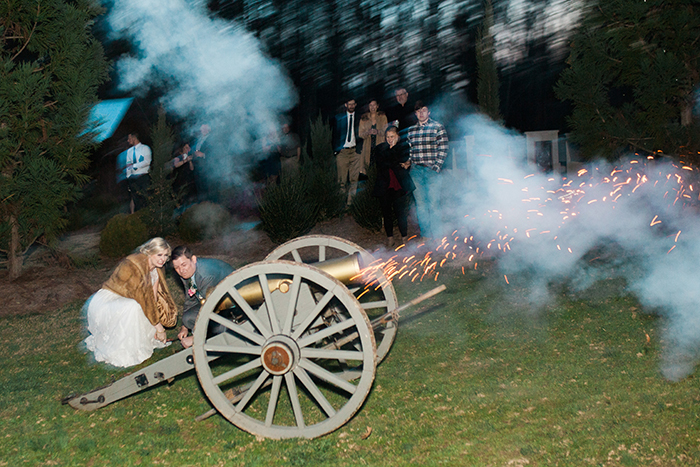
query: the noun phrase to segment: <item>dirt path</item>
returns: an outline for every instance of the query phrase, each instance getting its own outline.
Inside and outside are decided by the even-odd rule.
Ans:
[[[118,261],[104,257],[97,261],[94,267],[86,266],[80,268],[70,267],[68,262],[48,255],[45,250],[38,249],[33,251],[25,262],[25,270],[21,277],[13,282],[9,282],[6,270],[0,271],[0,296],[7,297],[0,309],[0,317],[42,313],[53,311],[76,300],[85,300],[100,287],[107,278]],[[202,256],[213,256],[224,260],[237,267],[262,259],[277,246],[264,233],[258,230],[236,231],[237,232],[223,238],[190,245],[195,254]],[[309,233],[338,236],[350,240],[371,251],[384,243],[384,234],[370,232],[359,227],[349,215],[319,224]],[[98,253],[99,231],[83,231],[67,235],[60,241],[59,248],[65,253],[84,258],[96,257]],[[180,243],[177,239],[169,239],[174,246]]]

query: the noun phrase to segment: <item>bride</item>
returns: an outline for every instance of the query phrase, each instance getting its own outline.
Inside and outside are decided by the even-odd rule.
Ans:
[[[154,349],[167,346],[165,328],[174,326],[177,322],[177,310],[166,283],[162,267],[169,259],[171,248],[164,239],[157,237],[150,240],[138,248],[138,253],[133,254],[122,260],[100,290],[91,297],[86,304],[89,336],[85,341],[88,349],[93,352],[96,360],[120,367],[127,367],[139,364],[151,356]]]

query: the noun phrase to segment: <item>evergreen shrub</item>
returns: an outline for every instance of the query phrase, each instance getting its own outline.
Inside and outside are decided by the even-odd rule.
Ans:
[[[304,144],[305,157],[296,177],[283,179],[280,185],[268,186],[258,201],[258,206],[261,222],[261,227],[273,241],[280,243],[308,232],[317,222],[340,216],[344,212],[347,195],[341,191],[337,178],[337,171],[332,146],[332,134],[330,126],[320,115],[310,123],[310,145]]]
[[[277,243],[282,243],[288,240],[307,233],[319,221],[320,203],[312,197],[309,188],[312,178],[307,173],[301,172],[295,177],[288,178],[277,185],[272,185],[267,188],[259,201],[259,209],[262,229],[267,233],[271,240]]]
[[[110,257],[122,257],[132,253],[134,249],[148,240],[148,229],[138,213],[132,214],[128,214],[120,213],[111,218],[101,233],[99,247],[101,253]]]
[[[336,159],[333,152],[332,139],[332,129],[328,122],[324,120],[320,112],[315,120],[310,123],[310,132],[311,154],[306,159],[307,163],[302,166],[304,172],[310,176],[309,197],[319,205],[319,217],[317,222],[341,216],[345,208],[347,196],[341,189],[337,179]],[[310,149],[305,145],[305,149]]]
[[[317,221],[321,221],[339,217],[344,211],[346,206],[347,194],[342,190],[337,180],[337,171],[334,164],[332,165],[326,165],[312,166],[306,169],[309,178],[308,187],[308,195],[309,199],[318,205],[318,217]]]
[[[232,219],[230,213],[221,205],[206,201],[201,203],[196,204],[187,209],[180,217],[178,221],[178,235],[180,239],[187,243],[192,243],[207,239],[215,238],[224,234],[232,227]]]
[[[383,225],[383,221],[379,199],[373,196],[373,189],[375,185],[377,174],[376,166],[373,163],[368,169],[368,180],[361,182],[356,195],[353,199],[348,211],[352,216],[356,223],[362,227],[371,231],[380,231]]]

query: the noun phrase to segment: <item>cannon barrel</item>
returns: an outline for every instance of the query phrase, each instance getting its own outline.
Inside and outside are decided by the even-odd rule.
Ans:
[[[362,266],[360,256],[357,252],[346,256],[310,264],[310,265],[327,273],[347,286],[360,280]],[[237,286],[237,290],[244,300],[253,306],[264,302],[264,296],[261,284],[258,280]],[[270,278],[268,282],[269,291],[272,292],[276,290],[286,293],[291,285],[291,280],[287,278]],[[216,307],[219,311],[231,308],[234,304],[233,300],[227,296],[218,303]]]

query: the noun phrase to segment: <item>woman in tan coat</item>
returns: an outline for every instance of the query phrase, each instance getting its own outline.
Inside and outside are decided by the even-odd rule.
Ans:
[[[101,289],[86,302],[89,337],[85,341],[87,348],[93,352],[97,361],[102,361],[115,366],[128,367],[141,363],[152,355],[154,348],[161,348],[167,345],[166,340],[165,327],[173,327],[177,322],[177,309],[168,289],[162,267],[169,259],[171,248],[162,238],[155,237],[138,248],[139,253],[133,254],[122,260]]]
[[[360,120],[358,133],[360,138],[364,139],[362,148],[360,173],[366,175],[370,164],[372,152],[377,145],[385,141],[385,131],[387,127],[387,118],[385,113],[379,110],[379,103],[373,98],[369,103],[369,112],[363,114]]]

